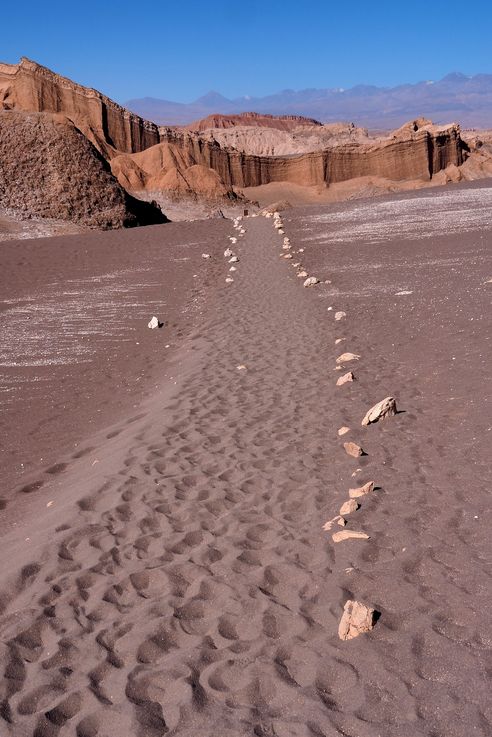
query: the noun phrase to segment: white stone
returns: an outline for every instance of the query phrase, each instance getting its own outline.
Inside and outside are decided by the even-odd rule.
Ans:
[[[148,324],[148,328],[153,329],[158,328],[159,326],[159,321],[157,317],[155,316],[153,316],[149,322]]]
[[[351,361],[358,360],[360,359],[360,355],[354,354],[350,352],[348,352],[341,354],[336,360],[337,364],[345,363]]]
[[[319,281],[316,277],[312,276],[313,277],[309,277],[304,281],[303,286],[306,287],[310,287],[315,285],[319,283]]]
[[[339,638],[344,641],[352,639],[360,635],[373,629],[374,625],[374,609],[354,600],[349,600],[345,603],[343,614],[340,621],[338,631]]]

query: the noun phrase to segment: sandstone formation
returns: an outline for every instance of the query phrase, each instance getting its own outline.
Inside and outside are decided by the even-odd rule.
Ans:
[[[453,125],[440,127],[427,124],[415,131],[410,127],[400,131],[397,135],[379,142],[364,144],[346,144],[320,151],[290,156],[256,156],[222,148],[216,140],[207,141],[190,132],[168,129],[161,136],[161,147],[165,146],[166,154],[154,157],[148,151],[145,160],[132,157],[142,171],[135,179],[135,183],[145,187],[148,180],[156,176],[165,176],[166,168],[162,169],[166,156],[172,163],[172,168],[179,168],[180,161],[186,165],[200,165],[215,171],[226,189],[257,187],[274,182],[288,182],[305,186],[326,185],[368,175],[372,175],[396,180],[415,179],[430,180],[434,173],[452,164],[459,166],[463,163],[465,148],[460,136],[459,126]]]
[[[397,414],[396,402],[393,397],[386,397],[371,408],[364,417],[361,423],[364,426],[377,422],[379,420],[389,416],[393,416]]]
[[[0,109],[30,112],[39,112],[62,113],[107,157],[114,150],[133,153],[143,150],[159,142],[159,131],[156,125],[130,112],[96,90],[85,87],[55,73],[43,66],[24,57],[17,65],[0,64]]]
[[[278,116],[253,112],[246,112],[232,115],[214,114],[202,119],[195,121],[184,127],[187,129],[195,131],[204,131],[210,129],[226,129],[236,127],[255,127],[270,128],[278,130],[289,131],[305,126],[323,127],[322,123],[314,119],[296,115]]]
[[[64,116],[45,113],[10,112],[0,112],[0,206],[13,209],[26,216],[35,215],[47,218],[54,218],[104,229],[166,221],[159,209],[148,203],[136,200],[125,192],[111,173],[108,164],[86,137]]]
[[[212,127],[208,129],[201,129],[200,134],[204,140],[219,143],[222,148],[235,150],[246,154],[264,156],[285,156],[323,150],[344,144],[367,143],[371,141],[367,130],[358,128],[352,124],[317,125],[301,124],[289,128],[266,124],[262,124],[262,116],[255,125],[248,124],[246,118],[243,125],[232,127]]]
[[[490,154],[473,139],[469,145],[463,141],[458,124],[436,126],[426,119],[413,120],[387,137],[370,137],[366,130],[347,123],[324,125],[313,119],[291,116],[277,117],[252,113],[224,116],[215,115],[184,129],[157,126],[130,112],[95,90],[77,84],[26,58],[22,58],[18,65],[0,64],[0,110],[62,114],[91,142],[111,165],[113,174],[127,192],[141,193],[141,197],[199,198],[211,202],[233,200],[246,194],[256,199],[256,189],[267,185],[301,188],[307,198],[345,182],[359,181],[410,182],[417,186],[485,175]]]
[[[375,610],[359,602],[353,600],[349,600],[345,603],[343,614],[340,621],[338,632],[340,639],[345,640],[353,639],[363,633],[370,631],[374,626],[374,618]]]

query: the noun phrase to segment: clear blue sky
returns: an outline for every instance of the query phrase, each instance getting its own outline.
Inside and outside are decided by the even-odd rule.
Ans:
[[[432,2],[366,1],[353,0],[348,2],[256,0],[208,2],[204,0],[133,2],[19,1],[6,3],[1,13],[0,60],[13,63],[23,54],[81,83],[98,89],[121,102],[134,97],[154,96],[188,103],[213,88],[228,97],[247,95],[261,96],[287,88],[330,87],[349,87],[359,83],[392,86],[400,83],[439,78],[452,71],[492,73],[491,34],[492,0]]]

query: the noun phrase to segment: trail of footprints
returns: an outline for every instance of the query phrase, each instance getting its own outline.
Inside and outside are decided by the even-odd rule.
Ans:
[[[326,652],[337,658],[337,651],[326,639],[327,610],[317,603],[319,576],[331,572],[324,547],[312,547],[312,518],[324,504],[324,496],[315,493],[309,501],[299,497],[299,486],[317,476],[316,457],[302,452],[302,437],[307,428],[316,436],[315,412],[306,426],[305,402],[318,403],[316,387],[308,383],[302,402],[292,404],[289,398],[303,377],[287,377],[282,388],[267,373],[274,360],[255,337],[259,324],[248,325],[248,305],[226,317],[232,325],[241,318],[249,363],[263,364],[264,376],[246,391],[230,391],[230,363],[212,360],[223,347],[222,329],[210,330],[205,356],[213,369],[200,371],[185,381],[179,398],[166,408],[166,424],[159,437],[136,436],[123,470],[79,502],[79,518],[57,530],[56,547],[51,545],[41,560],[23,568],[10,593],[17,607],[15,615],[0,620],[0,658],[7,664],[0,685],[0,716],[9,735],[106,737],[216,734],[226,737],[279,735],[336,734],[338,720],[351,713],[354,696],[362,692],[356,671],[338,660],[336,672],[326,663]],[[341,528],[334,536],[346,533],[345,523],[375,486],[371,482],[352,490],[332,522]],[[240,258],[232,250],[247,231],[238,217],[224,257],[236,275]],[[294,362],[300,351],[289,336],[277,335],[285,362]],[[277,213],[273,222],[282,240],[282,252],[293,253]],[[233,382],[246,380],[250,367],[239,363]],[[271,467],[281,469],[280,482],[268,472]],[[268,442],[275,443],[275,458],[268,457]],[[271,297],[265,289],[263,310],[268,310]],[[39,584],[35,601],[31,589],[42,574]],[[307,279],[300,262],[293,266]],[[332,622],[340,611],[335,600]],[[248,411],[249,425],[240,422]],[[216,326],[226,318],[218,314]]]

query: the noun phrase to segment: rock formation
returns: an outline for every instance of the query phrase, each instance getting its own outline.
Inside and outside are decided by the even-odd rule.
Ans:
[[[256,187],[274,182],[288,182],[305,186],[326,185],[364,176],[371,175],[395,180],[418,179],[430,180],[434,173],[452,164],[459,166],[463,163],[465,148],[460,136],[459,126],[452,125],[441,128],[433,125],[425,125],[415,130],[409,128],[384,141],[366,144],[346,144],[321,151],[291,156],[256,156],[222,148],[217,141],[204,140],[199,135],[167,128],[157,151],[146,150],[145,155],[130,156],[118,162],[119,175],[141,187],[153,188],[159,182],[165,187],[176,188],[177,179],[174,173],[185,174],[187,167],[199,165],[216,172],[225,189]],[[172,181],[164,178],[171,171]]]
[[[161,222],[166,222],[160,210],[150,204],[135,199],[124,191],[112,174],[106,161],[87,138],[64,116],[45,113],[10,112],[0,112],[0,205],[24,214],[58,219],[104,229]]]
[[[159,142],[159,131],[156,125],[130,112],[96,90],[85,87],[55,73],[43,66],[23,57],[17,65],[0,64],[0,109],[13,109],[28,112],[40,112],[63,113],[107,158],[115,150],[130,153],[141,151]]]
[[[290,131],[305,126],[323,127],[322,123],[314,119],[296,115],[278,116],[253,112],[244,112],[244,113],[228,115],[218,114],[210,115],[183,127],[187,129],[200,132],[210,129],[226,129],[234,127],[253,127],[272,128],[277,130]]]
[[[458,125],[436,126],[423,119],[412,121],[385,138],[370,138],[366,131],[351,124],[321,125],[317,120],[295,116],[274,116],[252,113],[224,116],[215,115],[190,126],[194,129],[160,128],[125,109],[95,90],[81,86],[23,57],[18,65],[0,64],[0,109],[40,113],[62,114],[91,142],[111,165],[113,174],[125,190],[148,196],[164,194],[177,198],[188,196],[217,201],[236,198],[251,188],[256,188],[275,183],[320,191],[343,182],[372,177],[382,181],[423,183],[432,181],[442,183],[465,176],[474,176],[477,171],[486,172],[487,152],[472,153],[481,159],[473,166],[468,159],[469,147],[462,139]],[[263,155],[268,151],[274,151],[276,155]]]

